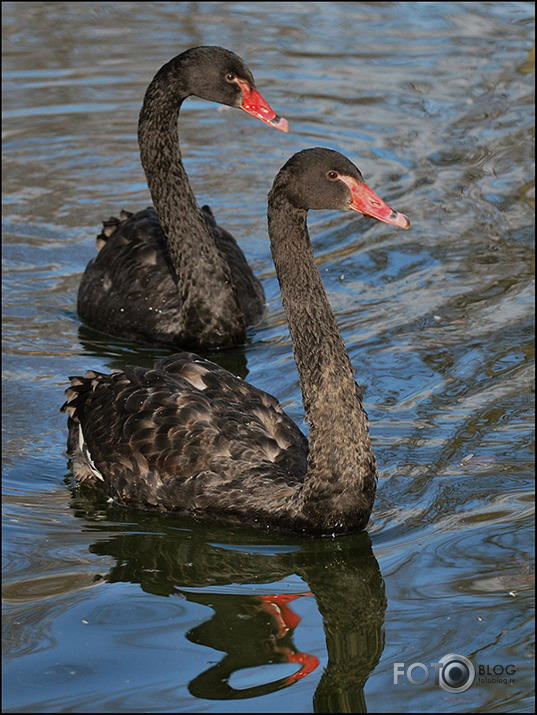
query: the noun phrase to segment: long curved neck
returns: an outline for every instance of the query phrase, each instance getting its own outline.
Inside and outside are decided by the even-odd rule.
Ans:
[[[356,525],[361,518],[365,527],[372,508],[376,486],[376,462],[370,442],[367,415],[362,405],[361,393],[354,379],[354,373],[315,261],[306,223],[307,211],[295,208],[281,195],[269,202],[269,228],[272,254],[281,288],[282,302],[287,316],[309,430],[308,470],[301,497],[304,513],[320,522],[328,519],[335,530],[344,530],[346,522]]]
[[[177,123],[182,102],[191,94],[179,56],[161,68],[147,89],[139,118],[138,135],[141,159],[151,196],[165,236],[169,252],[176,274],[181,305],[182,322],[186,328],[198,334],[202,331],[221,331],[221,316],[238,316],[235,330],[244,334],[244,321],[238,308],[229,267],[216,245],[214,237],[196,200],[182,162],[178,136]],[[210,317],[207,325],[200,324],[199,314]],[[234,330],[226,324],[225,329],[231,334]]]

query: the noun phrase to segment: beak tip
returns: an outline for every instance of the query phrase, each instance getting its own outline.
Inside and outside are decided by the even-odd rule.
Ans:
[[[411,226],[410,222],[407,216],[403,214],[399,213],[399,219],[400,223],[397,225],[400,225],[404,230],[408,230]]]
[[[396,211],[392,211],[392,215],[386,220],[386,222],[401,228],[405,230],[409,229],[411,225],[408,217],[404,214]]]
[[[290,132],[289,131],[289,121],[284,118],[276,115],[270,123],[276,128],[286,133]]]

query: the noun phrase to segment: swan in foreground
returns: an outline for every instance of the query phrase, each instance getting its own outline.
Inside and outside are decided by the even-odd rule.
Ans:
[[[283,410],[276,398],[244,381],[218,365],[186,351],[161,360],[153,369],[131,366],[108,375],[91,370],[83,377],[72,377],[63,409],[69,416],[68,451],[72,457],[74,477],[80,482],[96,488],[118,503],[139,508],[175,512],[229,524],[246,525],[316,535],[342,533],[365,528],[371,514],[376,490],[377,469],[361,394],[315,261],[306,223],[308,209],[353,210],[405,229],[410,225],[405,215],[395,212],[366,185],[359,170],[344,156],[330,149],[314,148],[296,153],[277,174],[268,201],[268,223],[271,248],[291,335],[309,433],[309,441]]]

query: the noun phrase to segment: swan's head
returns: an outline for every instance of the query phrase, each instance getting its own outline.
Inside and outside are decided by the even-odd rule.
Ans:
[[[253,76],[249,69],[239,56],[221,47],[201,46],[188,50],[180,56],[182,71],[186,74],[189,93],[200,98],[241,109],[256,118],[287,133],[290,126],[286,119],[277,115],[271,108],[256,88]]]
[[[404,214],[394,211],[371,189],[366,185],[361,173],[355,165],[343,155],[333,150],[317,147],[299,152],[289,159],[276,177],[269,199],[277,194],[284,194],[293,206],[303,209],[353,210],[381,221],[406,229],[410,228],[410,222]]]

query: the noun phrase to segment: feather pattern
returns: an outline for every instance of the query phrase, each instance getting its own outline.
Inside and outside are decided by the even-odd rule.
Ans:
[[[267,524],[266,510],[271,511],[271,500],[284,501],[303,481],[306,470],[307,439],[274,398],[211,362],[191,353],[180,353],[156,364],[153,369],[130,367],[110,375],[88,371],[83,378],[73,378],[64,409],[69,414],[73,438],[69,450],[73,456],[75,479],[103,490],[112,499],[137,507],[190,513],[195,516],[208,516],[225,511],[231,522],[241,523],[246,516],[251,519],[251,500],[256,497],[260,504],[258,519]],[[95,465],[105,465],[107,476],[104,485]],[[84,445],[75,439],[82,418]]]

